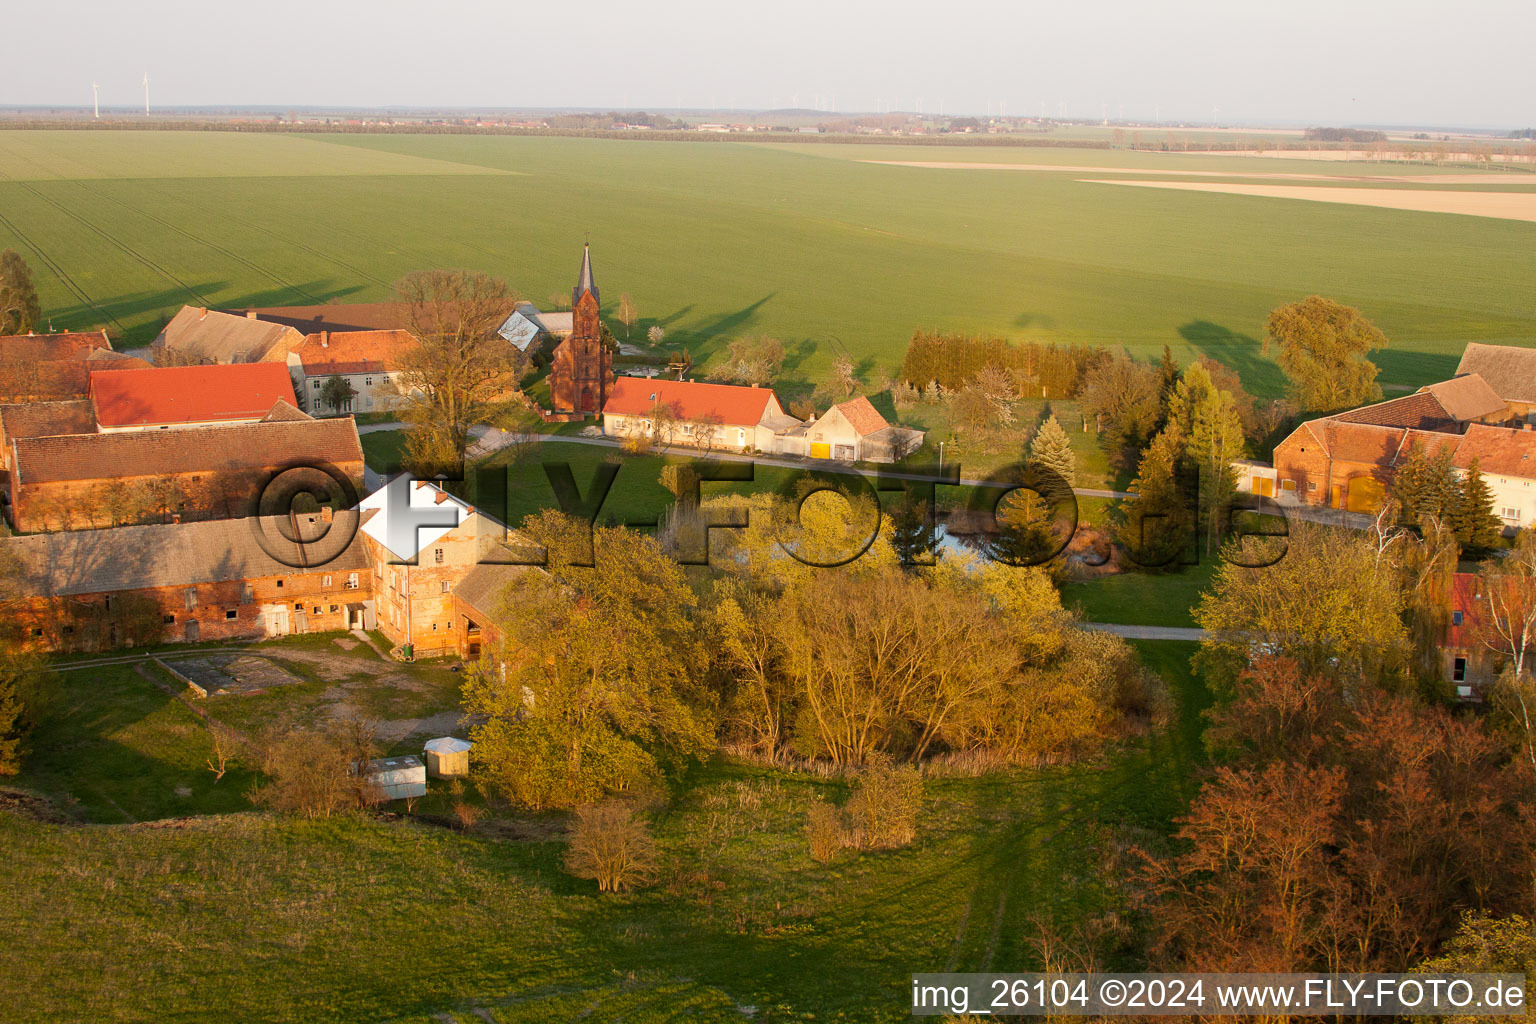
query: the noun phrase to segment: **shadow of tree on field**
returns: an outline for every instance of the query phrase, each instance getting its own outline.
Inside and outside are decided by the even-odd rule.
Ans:
[[[1246,389],[1254,393],[1267,393],[1276,379],[1277,369],[1271,361],[1260,358],[1261,345],[1258,339],[1205,320],[1195,320],[1178,327],[1178,334],[1201,355],[1214,359],[1237,372]]]
[[[1047,314],[1035,312],[1022,312],[1014,320],[1014,325],[1021,328],[1029,328],[1034,327],[1048,330],[1055,328],[1055,319]]]
[[[1415,352],[1390,349],[1374,350],[1369,356],[1381,370],[1378,380],[1382,385],[1405,385],[1415,388],[1426,383],[1448,379],[1454,375],[1459,361],[1459,354]]]
[[[47,310],[44,321],[51,319],[55,328],[61,330],[82,330],[108,325],[112,319],[122,323],[125,329],[122,347],[133,347],[151,342],[165,325],[191,298],[186,289],[173,287],[167,289],[139,291]],[[251,292],[221,303],[215,308],[234,309],[265,306],[322,304],[339,301],[362,290],[362,286],[328,287],[326,282],[313,281]],[[228,281],[195,282],[190,288],[203,295],[216,295],[232,286]]]

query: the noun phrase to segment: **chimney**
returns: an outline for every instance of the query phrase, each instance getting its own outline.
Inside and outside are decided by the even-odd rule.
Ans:
[[[245,314],[247,318],[252,319],[258,319],[258,313],[254,310],[248,310]]]
[[[206,307],[199,307],[200,311],[199,320],[205,319],[208,311]]]
[[[439,490],[437,494],[434,497],[434,504],[441,504],[446,500],[448,496],[446,492]]]
[[[329,331],[322,331],[320,334],[320,343],[322,348],[328,348],[328,339]]]
[[[329,505],[321,506],[321,521],[325,523],[332,523],[334,514],[333,509]]]

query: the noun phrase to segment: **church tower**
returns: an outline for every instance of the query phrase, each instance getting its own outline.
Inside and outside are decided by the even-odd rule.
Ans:
[[[601,339],[600,294],[593,275],[589,245],[584,250],[580,274],[572,294],[573,332],[555,349],[548,378],[553,409],[556,413],[599,414],[613,385],[612,353]]]

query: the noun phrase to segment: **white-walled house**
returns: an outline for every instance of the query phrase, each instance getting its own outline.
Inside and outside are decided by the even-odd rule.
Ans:
[[[1522,528],[1536,525],[1536,431],[1528,425],[1520,429],[1473,424],[1456,442],[1453,463],[1463,477],[1476,460],[1481,475],[1492,494],[1494,514],[1509,528]]]
[[[873,406],[866,397],[861,396],[835,405],[784,441],[798,444],[782,444],[779,451],[805,455],[811,458],[844,461],[894,462],[922,446],[924,431],[892,425]]]
[[[800,420],[785,413],[772,389],[685,381],[660,380],[620,376],[616,379],[602,411],[603,433],[613,438],[644,437],[660,443],[682,444],[707,449],[777,452],[776,435],[803,426]]]
[[[398,408],[407,401],[399,386],[400,357],[417,344],[413,336],[405,330],[371,330],[351,332],[323,331],[310,335],[287,361],[297,383],[297,393],[304,410],[318,416],[387,411]],[[355,396],[335,407],[322,397],[326,382],[333,377],[340,377],[351,386]]]

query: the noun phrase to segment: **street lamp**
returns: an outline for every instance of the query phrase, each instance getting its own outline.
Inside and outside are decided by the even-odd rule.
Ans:
[[[945,442],[941,440],[939,443],[939,459],[938,468],[941,474],[942,473],[943,465],[943,450]]]

